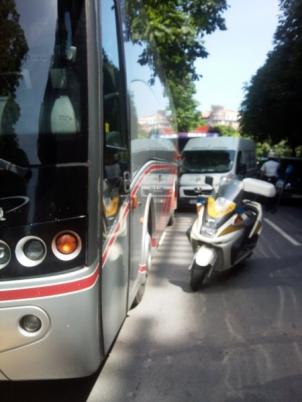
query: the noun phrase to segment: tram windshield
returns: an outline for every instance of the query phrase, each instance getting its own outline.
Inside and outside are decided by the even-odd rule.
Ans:
[[[84,1],[76,0],[15,0],[0,3],[0,159],[23,166],[55,163],[87,161],[87,94]]]

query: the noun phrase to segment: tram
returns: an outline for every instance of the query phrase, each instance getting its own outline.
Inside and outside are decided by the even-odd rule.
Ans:
[[[0,4],[0,316],[0,380],[19,380],[73,378],[89,375],[98,369],[108,353],[125,319],[128,310],[140,302],[152,260],[152,255],[167,224],[171,222],[176,205],[177,183],[177,152],[169,141],[150,134],[160,129],[159,116],[173,112],[172,102],[167,96],[164,80],[156,78],[154,84],[149,84],[154,72],[150,66],[138,62],[145,45],[135,43],[125,32],[128,20],[126,0],[2,0]]]

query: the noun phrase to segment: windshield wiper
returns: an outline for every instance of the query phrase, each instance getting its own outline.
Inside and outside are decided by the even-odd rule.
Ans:
[[[13,173],[23,178],[29,175],[30,175],[31,171],[29,168],[22,167],[4,159],[0,158],[0,170],[5,170]]]

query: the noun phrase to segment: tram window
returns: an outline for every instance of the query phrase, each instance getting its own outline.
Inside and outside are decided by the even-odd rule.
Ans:
[[[119,53],[116,20],[114,0],[108,0],[102,3],[102,11],[103,15],[102,24],[103,30],[102,35],[103,47],[102,51],[103,63],[103,90],[104,112],[104,140],[105,146],[117,148],[122,148],[126,146],[125,130],[123,126],[121,108],[122,102],[121,69],[119,57]]]
[[[4,158],[21,165],[24,158],[18,157],[23,151],[30,164],[74,162],[87,160],[87,111],[86,50],[84,0],[68,0],[40,1],[34,0],[16,0],[6,5],[7,11],[0,16],[0,24],[6,32],[0,39],[1,57],[0,72],[0,147]]]

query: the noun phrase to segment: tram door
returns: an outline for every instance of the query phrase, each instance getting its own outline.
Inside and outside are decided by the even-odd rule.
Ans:
[[[128,287],[129,275],[128,271],[129,257],[129,197],[130,177],[129,140],[127,135],[126,122],[125,90],[123,84],[124,75],[122,67],[121,54],[119,47],[119,31],[116,4],[114,0],[102,0],[100,10],[100,14],[102,43],[101,56],[103,64],[103,97],[104,111],[103,134],[104,138],[103,161],[103,252],[102,287],[102,311],[105,352],[107,351],[115,337],[125,317],[127,310]]]

